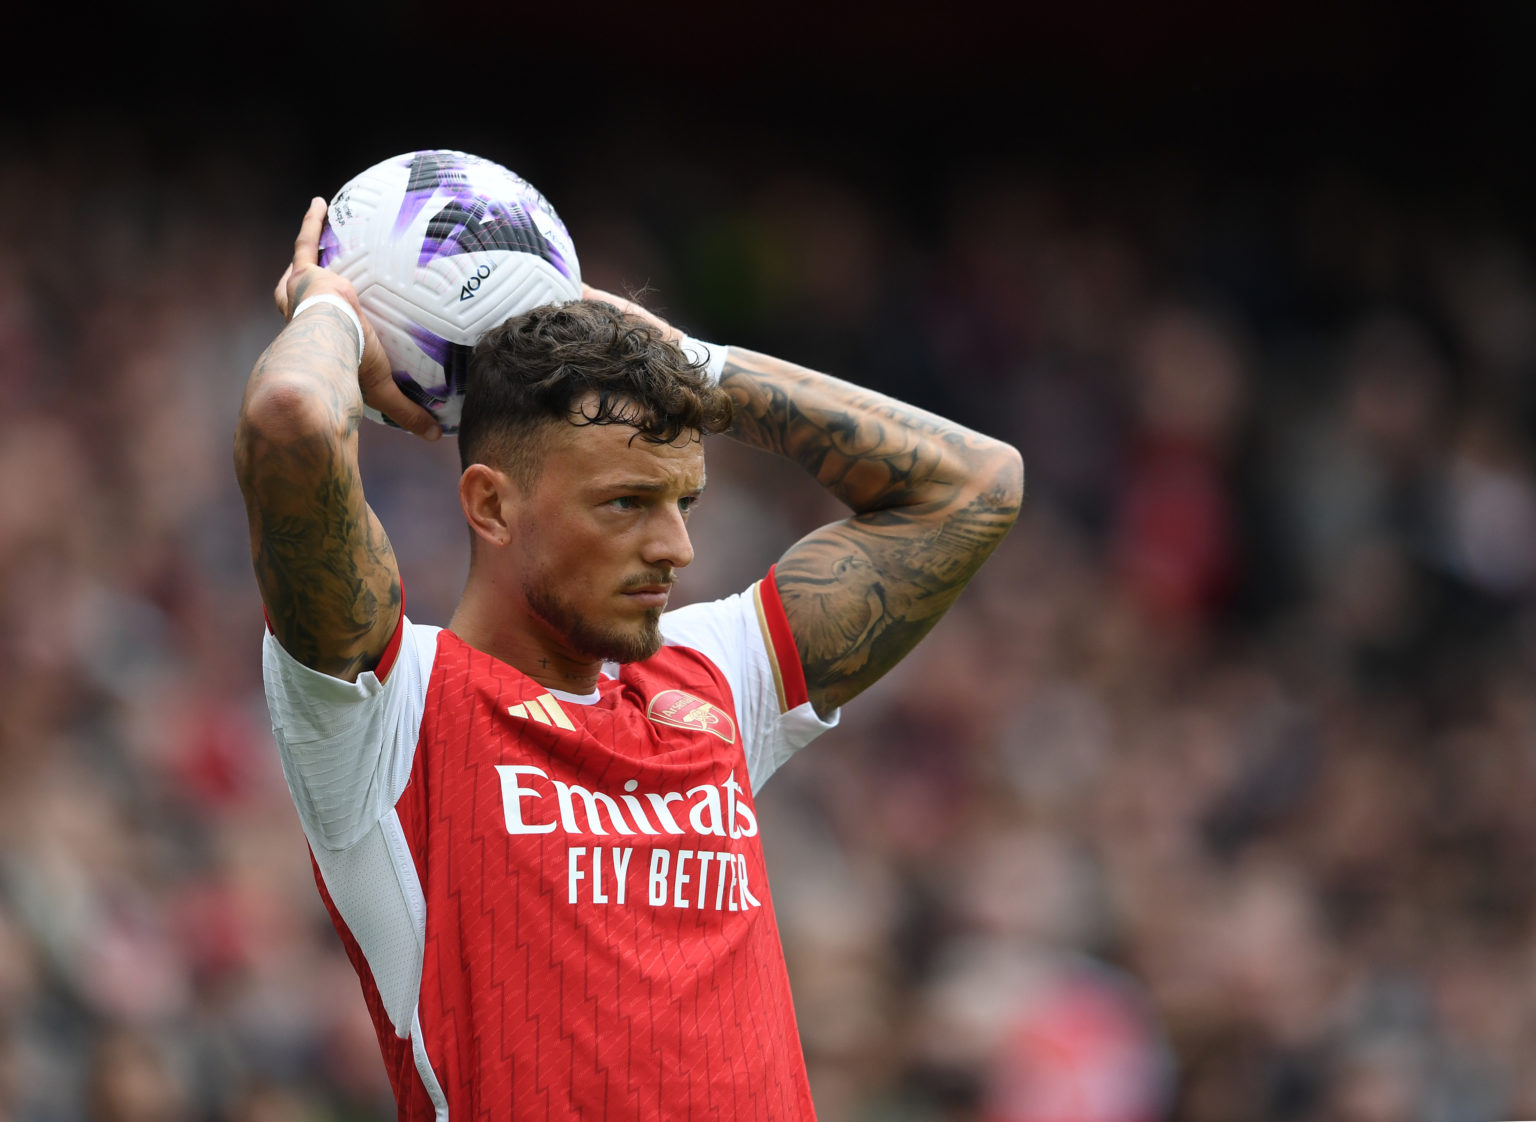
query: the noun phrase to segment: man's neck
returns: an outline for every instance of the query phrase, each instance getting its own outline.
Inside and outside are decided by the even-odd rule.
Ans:
[[[467,589],[447,628],[469,646],[513,667],[547,688],[580,695],[590,694],[596,688],[602,672],[602,662],[564,650],[556,639],[535,621],[519,613],[512,605],[522,606],[520,599],[483,594]]]

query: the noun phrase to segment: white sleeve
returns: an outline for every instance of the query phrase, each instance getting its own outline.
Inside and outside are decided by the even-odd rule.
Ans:
[[[263,675],[266,698],[283,771],[306,836],[314,846],[336,851],[352,846],[395,805],[408,780],[424,711],[427,682],[435,655],[439,628],[414,625],[401,616],[398,649],[382,680],[373,672],[362,673],[354,684],[312,670],[293,658],[268,631],[263,645]]]
[[[838,722],[840,711],[835,710],[823,720],[809,702],[802,668],[771,574],[744,592],[720,600],[690,605],[663,615],[660,624],[665,642],[698,650],[722,670],[734,696],[753,793],[795,753]]]

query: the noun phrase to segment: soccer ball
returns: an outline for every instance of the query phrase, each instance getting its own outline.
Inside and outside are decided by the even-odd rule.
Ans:
[[[541,305],[581,298],[580,268],[571,237],[552,206],[531,184],[498,163],[451,149],[409,152],[383,161],[349,180],[331,200],[320,242],[320,264],[349,279],[389,358],[395,380],[408,397],[431,412],[446,433],[457,432],[470,352],[482,333],[515,315]],[[369,406],[365,414],[379,423],[394,424]]]

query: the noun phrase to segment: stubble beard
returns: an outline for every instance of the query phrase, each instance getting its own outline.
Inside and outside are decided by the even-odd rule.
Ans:
[[[528,604],[536,616],[562,638],[572,651],[585,657],[620,663],[641,662],[656,654],[663,642],[659,626],[661,608],[647,609],[637,627],[631,629],[603,628],[584,618],[556,593],[554,581],[525,582],[524,591]]]

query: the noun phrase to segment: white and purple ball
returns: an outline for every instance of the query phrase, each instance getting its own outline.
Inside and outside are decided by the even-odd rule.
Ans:
[[[531,184],[498,163],[458,151],[430,150],[403,154],[378,163],[347,182],[331,200],[320,242],[320,263],[350,280],[389,358],[396,381],[407,396],[433,413],[445,433],[457,431],[470,351],[483,332],[533,307],[581,297],[580,265],[570,236],[551,204]],[[377,410],[364,408],[370,419],[390,424]]]

